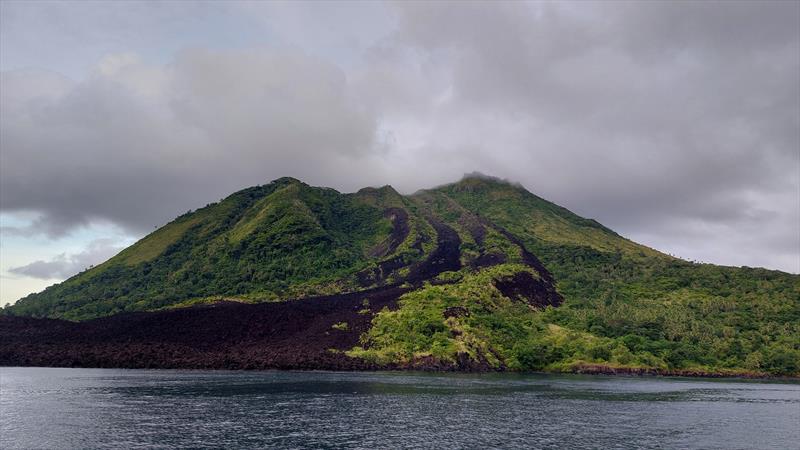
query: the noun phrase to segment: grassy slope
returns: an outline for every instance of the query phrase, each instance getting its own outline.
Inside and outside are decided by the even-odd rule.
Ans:
[[[488,219],[513,233],[543,261],[558,281],[559,292],[566,298],[563,306],[538,312],[528,311],[521,305],[501,301],[492,283],[485,278],[487,271],[509,270],[508,265],[491,268],[476,275],[467,274],[459,284],[445,287],[433,286],[403,296],[399,311],[385,311],[374,318],[374,328],[352,354],[380,361],[420,361],[430,357],[453,362],[463,350],[474,357],[479,350],[493,367],[533,370],[573,370],[586,365],[631,368],[654,368],[667,372],[800,374],[800,277],[776,271],[691,264],[628,241],[605,228],[509,184],[476,178],[417,194],[417,198],[442,216],[458,222],[465,210]],[[445,317],[445,309],[457,305],[478,313],[459,319]]]
[[[180,217],[143,239],[105,263],[59,284],[20,300],[6,312],[37,317],[54,317],[80,320],[127,311],[156,309],[194,299],[216,296],[247,296],[261,299],[284,295],[302,295],[324,291],[328,284],[336,283],[369,264],[365,255],[369,248],[384,238],[391,226],[381,209],[329,189],[313,188],[291,179],[280,179],[268,185],[242,190],[219,202]]]

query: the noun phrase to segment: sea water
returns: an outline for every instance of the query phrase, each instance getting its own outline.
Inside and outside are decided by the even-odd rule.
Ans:
[[[747,449],[800,449],[800,384],[764,381],[493,374],[470,374],[198,371],[35,368],[0,368],[0,448],[131,448],[166,447],[263,448],[543,448],[643,449],[648,448]]]

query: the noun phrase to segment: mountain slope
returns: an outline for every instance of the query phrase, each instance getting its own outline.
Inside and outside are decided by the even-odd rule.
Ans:
[[[234,300],[240,304],[198,313],[227,323],[227,315],[253,308],[251,313],[294,317],[290,311],[330,299],[341,307],[315,322],[313,335],[276,336],[271,332],[277,321],[254,325],[245,339],[214,326],[215,353],[196,356],[196,366],[246,367],[258,347],[270,355],[290,347],[298,360],[259,358],[253,367],[355,368],[366,367],[479,370],[655,371],[660,373],[793,374],[800,372],[800,277],[776,271],[691,264],[627,240],[593,220],[584,219],[513,184],[484,176],[467,176],[459,182],[403,196],[390,187],[366,188],[350,195],[287,178],[238,192],[221,201],[177,218],[108,261],[3,310],[4,315],[89,320],[83,324],[43,321],[39,332],[29,331],[37,326],[7,318],[0,322],[0,362],[41,361],[43,353],[76,364],[119,365],[118,347],[107,347],[95,330],[115,334],[115,345],[145,351],[147,364],[162,367],[192,367],[192,363],[155,349],[186,344],[159,326],[186,316],[178,310],[94,319],[123,312],[152,311]],[[47,344],[61,340],[46,331],[52,326],[76,337],[96,359],[74,359],[74,351]],[[7,342],[25,343],[22,334],[45,346],[21,353]],[[144,346],[142,334],[118,325],[136,317],[136,329],[154,330]],[[241,304],[275,301],[297,299],[272,308]],[[235,365],[219,363],[219,352],[239,356]],[[317,343],[310,347],[300,343],[285,345],[294,339]],[[247,352],[238,348],[237,343],[250,342]]]
[[[340,194],[330,189],[313,188],[287,177],[266,185],[240,191],[217,203],[184,215],[149,235],[100,266],[91,269],[45,291],[22,299],[12,308],[12,312],[24,315],[54,317],[81,320],[127,311],[149,310],[175,305],[188,299],[201,299],[212,296],[243,296],[262,300],[288,294],[322,293],[329,289],[335,292],[356,287],[348,284],[347,276],[368,266],[370,250],[389,234],[392,226],[380,208],[361,201],[357,196]]]

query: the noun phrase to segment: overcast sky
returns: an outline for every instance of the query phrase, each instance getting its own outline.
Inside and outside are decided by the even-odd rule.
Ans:
[[[0,1],[0,303],[11,302],[101,261],[181,213],[219,199],[239,189],[287,176],[349,192],[368,185],[391,184],[404,193],[459,179],[463,173],[477,171],[521,182],[528,190],[608,226],[627,237],[684,258],[729,265],[760,266],[800,273],[800,2],[486,2],[397,3],[271,2],[22,2]]]

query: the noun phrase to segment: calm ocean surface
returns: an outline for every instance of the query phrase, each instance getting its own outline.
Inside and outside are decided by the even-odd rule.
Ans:
[[[525,375],[455,375],[392,373],[165,371],[84,369],[0,368],[0,448],[172,447],[383,448],[640,448],[800,449],[800,384],[750,381]]]

